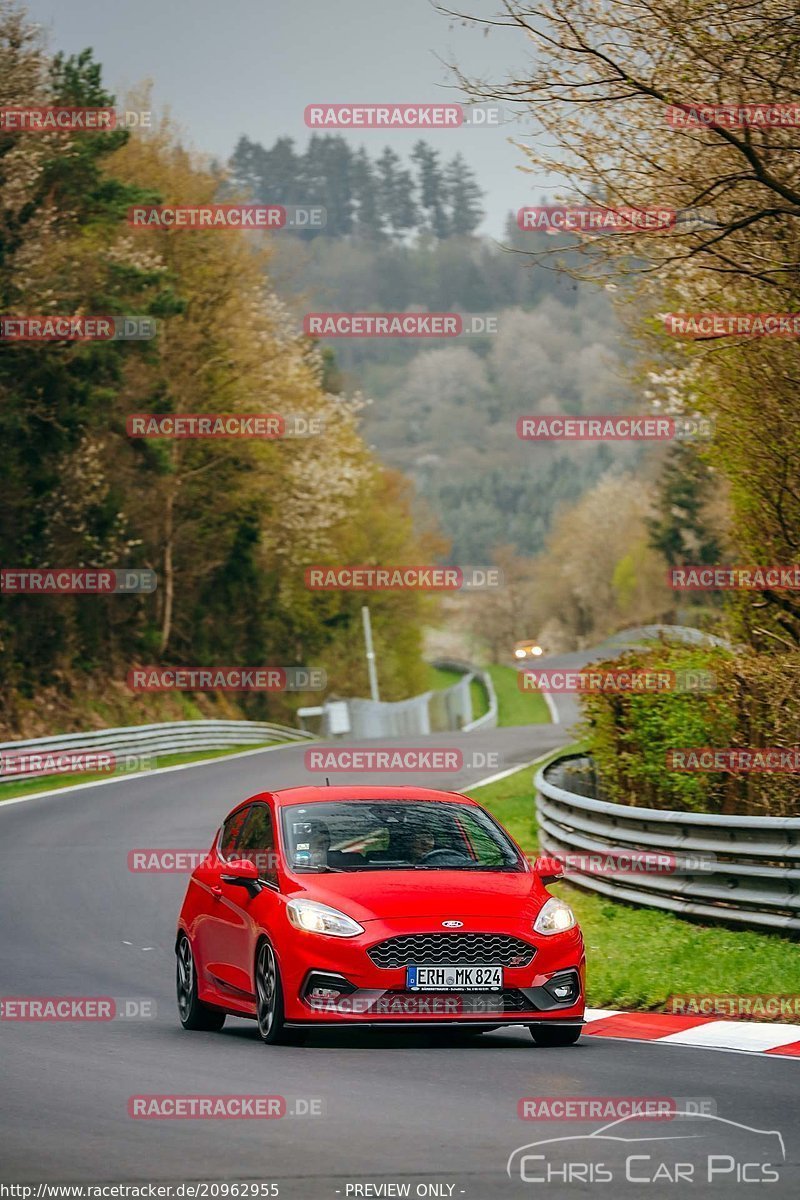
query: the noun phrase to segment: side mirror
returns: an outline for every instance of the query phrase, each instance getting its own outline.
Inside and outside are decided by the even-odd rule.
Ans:
[[[564,875],[564,868],[561,860],[554,857],[539,857],[534,861],[533,866],[534,871],[538,876],[541,883],[545,886],[563,879]]]
[[[258,866],[253,862],[245,859],[227,862],[221,876],[221,881],[230,884],[248,886],[258,883],[259,878]]]

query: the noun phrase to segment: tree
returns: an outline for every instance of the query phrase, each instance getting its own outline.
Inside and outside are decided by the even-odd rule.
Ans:
[[[295,153],[293,140],[286,137],[279,138],[269,150],[243,136],[239,140],[227,166],[233,191],[252,195],[260,203],[291,205],[311,202],[311,197],[305,194],[308,185],[303,158]],[[314,196],[314,202],[322,202]]]
[[[402,237],[418,225],[419,216],[414,197],[414,183],[411,173],[403,167],[399,156],[390,148],[386,147],[378,159],[376,166],[379,183],[380,204],[383,218],[395,237]]]
[[[354,199],[354,155],[346,139],[340,135],[327,135],[312,134],[302,161],[302,176],[309,192],[303,202],[321,205],[326,209],[326,223],[325,232],[327,236],[347,236],[353,231]]]
[[[728,480],[738,561],[764,565],[795,563],[800,545],[800,427],[795,410],[800,348],[796,339],[714,336],[707,342],[676,343],[665,333],[663,315],[670,312],[796,313],[800,256],[800,189],[797,182],[796,130],[749,119],[738,124],[717,113],[696,121],[690,109],[699,104],[767,105],[795,95],[800,66],[799,14],[790,0],[764,0],[755,8],[746,0],[615,0],[600,6],[593,0],[558,0],[546,7],[508,0],[499,23],[518,29],[537,52],[522,76],[497,85],[462,80],[474,99],[501,99],[524,109],[536,134],[524,151],[532,168],[565,179],[567,201],[681,212],[702,208],[709,219],[694,227],[678,221],[665,233],[599,237],[579,234],[564,241],[530,234],[533,255],[581,277],[617,281],[622,306],[659,375],[671,373],[672,412],[697,411],[715,420],[717,430],[707,458]],[[743,631],[757,647],[800,645],[800,600],[796,593],[767,590],[741,598],[739,614]]]
[[[417,167],[419,204],[425,215],[426,221],[426,229],[435,237],[440,239],[446,237],[451,231],[447,213],[447,191],[439,160],[439,154],[421,139],[413,148],[411,157]]]
[[[138,543],[123,508],[119,485],[106,467],[109,402],[121,382],[127,364],[148,354],[147,344],[3,341],[0,345],[0,433],[4,448],[4,485],[0,506],[0,558],[7,565],[123,566]],[[138,184],[129,186],[106,175],[107,160],[130,138],[126,131],[90,134],[61,130],[45,133],[9,130],[0,134],[0,289],[4,312],[22,314],[154,314],[169,301],[169,282],[139,259],[137,249],[119,235],[123,212],[147,194]],[[124,612],[114,612],[113,598],[4,597],[0,634],[0,660],[9,694],[55,680],[73,655],[91,663],[102,662],[112,636],[135,637],[144,621],[144,603],[135,601]],[[66,105],[107,107],[113,105],[89,51],[71,58],[49,58],[19,9],[5,5],[0,18],[0,106]]]
[[[267,151],[259,143],[253,142],[245,136],[241,136],[228,162],[228,168],[233,188],[241,192],[250,194],[259,201],[263,201],[263,188],[266,172]],[[281,202],[276,195],[275,202]]]
[[[657,515],[648,521],[650,544],[663,555],[670,567],[687,563],[714,564],[720,561],[722,546],[721,532],[709,522],[709,504],[719,487],[719,481],[690,442],[675,444],[668,452],[658,484]]]
[[[610,473],[576,503],[562,511],[555,520],[544,551],[534,562],[536,611],[540,624],[558,632],[567,649],[587,647],[626,625],[662,620],[675,600],[667,587],[665,561],[647,545],[647,520],[652,516],[653,490],[634,478]]]
[[[484,194],[478,184],[474,172],[470,170],[462,154],[458,153],[447,165],[444,174],[444,180],[449,206],[449,228],[451,233],[465,236],[473,234],[480,224],[485,214],[481,204]]]
[[[158,574],[158,590],[144,596],[4,596],[0,616],[1,721],[10,734],[37,721],[86,728],[88,696],[123,721],[157,703],[139,696],[122,703],[126,671],[137,662],[327,666],[334,689],[349,679],[353,643],[360,635],[360,613],[353,602],[328,622],[325,598],[305,588],[304,567],[322,559],[341,563],[355,549],[364,562],[395,550],[405,562],[424,562],[428,545],[414,536],[407,495],[387,481],[358,432],[360,400],[324,391],[326,368],[321,355],[299,331],[268,285],[269,241],[232,230],[130,231],[125,213],[133,203],[211,204],[231,188],[228,180],[184,148],[168,120],[151,131],[96,133],[0,131],[0,289],[6,314],[149,315],[158,319],[157,336],[146,342],[0,342],[0,433],[4,448],[4,487],[0,502],[0,558],[4,565],[24,567],[152,567]],[[19,12],[5,3],[0,10],[0,106],[113,105],[90,54],[50,59]],[[138,413],[278,413],[321,421],[322,434],[281,440],[138,440],[126,436],[126,417]],[[383,618],[398,649],[392,667],[392,689],[405,695],[419,684],[418,633],[424,598],[411,594],[381,598]],[[227,713],[289,717],[300,698],[255,696],[227,706]],[[131,98],[129,107],[151,107],[142,96]]]
[[[354,228],[357,235],[371,239],[380,239],[383,235],[383,215],[379,187],[370,159],[362,147],[356,154],[352,165],[353,192],[356,209]]]

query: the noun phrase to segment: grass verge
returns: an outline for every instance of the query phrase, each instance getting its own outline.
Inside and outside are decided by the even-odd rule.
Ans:
[[[660,1010],[671,995],[800,995],[800,956],[793,940],[780,935],[701,924],[665,913],[615,902],[562,882],[551,889],[571,904],[582,927],[587,949],[589,1006],[647,1010]],[[495,783],[475,790],[472,795],[495,815],[528,854],[537,853],[537,829],[532,787],[533,769],[527,768]]]
[[[545,723],[550,723],[550,714],[543,696],[537,692],[522,693],[518,686],[518,671],[512,667],[496,664],[486,668],[496,691],[498,702],[498,725],[503,727]],[[456,683],[461,676],[459,672],[439,669],[428,664],[428,680],[427,685],[429,689],[444,689]],[[488,698],[479,680],[473,680],[471,686],[474,719],[488,712]]]
[[[427,663],[427,686],[428,690],[441,690],[451,687],[463,677],[461,672],[434,667]],[[476,679],[472,679],[470,686],[470,691],[472,703],[473,719],[477,719],[488,711],[488,698],[482,684]]]
[[[551,721],[550,713],[543,696],[540,692],[521,692],[518,685],[519,672],[516,668],[495,663],[487,669],[498,697],[499,726],[513,726],[548,723]]]

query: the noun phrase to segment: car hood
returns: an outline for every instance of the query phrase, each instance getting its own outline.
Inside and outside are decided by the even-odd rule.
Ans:
[[[488,872],[449,870],[387,870],[315,875],[296,874],[291,878],[296,885],[295,896],[302,895],[343,911],[360,921],[409,917],[460,919],[472,917],[517,919],[537,912],[547,895],[537,877],[529,872]]]

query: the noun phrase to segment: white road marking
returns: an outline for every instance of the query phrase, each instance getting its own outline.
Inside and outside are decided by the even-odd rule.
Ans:
[[[546,752],[533,760],[513,766],[508,769],[485,778],[475,783],[464,785],[465,791],[485,786],[508,777],[520,771],[527,769],[545,761],[554,755],[557,751],[555,749]]]
[[[585,1020],[588,1023],[619,1015],[622,1010],[609,1010],[600,1008],[596,1009],[588,1008],[585,1011]]]
[[[763,1051],[792,1043],[800,1040],[800,1026],[760,1022],[718,1020],[673,1033],[659,1039],[659,1042],[706,1048],[726,1048],[740,1050]]]

